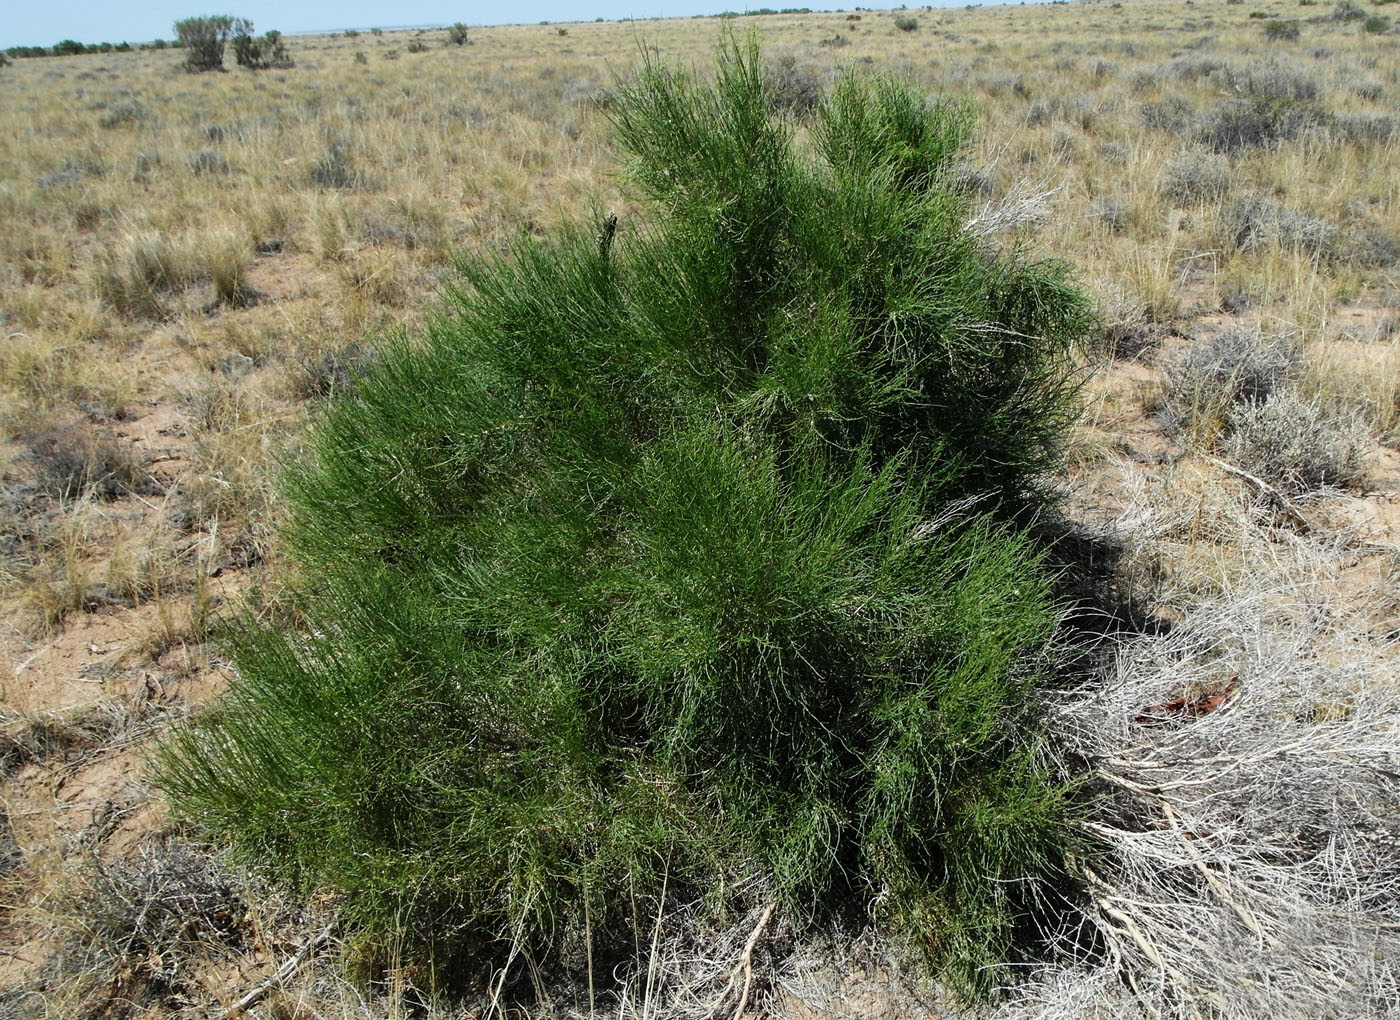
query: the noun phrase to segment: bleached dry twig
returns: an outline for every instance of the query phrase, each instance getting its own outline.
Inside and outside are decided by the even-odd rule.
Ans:
[[[1121,645],[1101,681],[1058,708],[1054,724],[1075,754],[1092,763],[1103,787],[1085,830],[1101,854],[1084,866],[1091,916],[1104,950],[1097,963],[1047,971],[1000,1012],[1003,1017],[1069,1018],[1112,1015],[1297,1020],[1314,1017],[1363,1018],[1400,1014],[1400,641],[1378,633],[1362,611],[1339,598],[1320,546],[1298,546],[1295,561],[1264,562],[1249,589],[1236,588],[1197,606],[1170,634],[1137,638]],[[1220,690],[1227,681],[1235,692],[1204,714],[1159,718],[1143,710]]]

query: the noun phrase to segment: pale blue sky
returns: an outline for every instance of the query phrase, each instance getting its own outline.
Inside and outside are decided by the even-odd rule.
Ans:
[[[259,32],[275,28],[285,33],[448,24],[459,21],[472,25],[550,21],[590,21],[600,16],[609,19],[689,16],[770,7],[809,6],[818,10],[861,5],[878,8],[898,5],[862,0],[815,2],[811,0],[605,0],[517,0],[511,4],[456,2],[447,0],[163,0],[134,5],[106,0],[0,0],[0,48],[16,45],[50,45],[66,38],[85,43],[129,41],[133,43],[173,37],[173,21],[195,15],[226,13],[251,19]]]

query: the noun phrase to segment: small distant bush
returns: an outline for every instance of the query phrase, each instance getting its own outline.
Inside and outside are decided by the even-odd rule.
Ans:
[[[1030,126],[1037,126],[1049,123],[1061,115],[1063,111],[1063,105],[1060,99],[1035,99],[1028,104],[1024,115],[1025,123]]]
[[[113,103],[104,110],[99,118],[99,124],[104,128],[114,128],[125,125],[138,123],[146,119],[148,112],[147,108],[136,99],[123,99]]]
[[[1369,268],[1394,266],[1400,259],[1400,242],[1392,234],[1377,230],[1360,229],[1352,232],[1336,246],[1336,255],[1339,261],[1351,263]]]
[[[1327,410],[1318,402],[1304,399],[1290,386],[1270,395],[1267,400],[1242,405],[1231,415],[1229,436],[1224,447],[1227,456],[1238,466],[1290,494],[1300,494],[1326,487],[1343,487],[1357,484],[1364,479],[1364,457],[1373,440],[1360,414]]]
[[[46,423],[21,430],[18,438],[33,468],[37,484],[42,491],[58,499],[70,500],[85,496],[103,499],[111,499],[128,493],[149,494],[160,491],[160,486],[135,456],[133,447],[106,434],[79,425]]]
[[[1333,254],[1338,235],[1338,227],[1326,219],[1289,209],[1270,199],[1255,195],[1238,197],[1222,214],[1220,222],[1224,244],[1238,251],[1251,252],[1271,246],[1301,250],[1309,255],[1328,256]]]
[[[1333,119],[1332,113],[1316,104],[1300,102],[1289,99],[1257,96],[1250,99],[1233,99],[1222,102],[1205,117],[1197,136],[1200,142],[1216,152],[1233,153],[1252,148],[1269,148],[1296,137],[1308,129],[1328,125]]]
[[[374,362],[377,356],[374,347],[362,341],[356,341],[341,349],[324,351],[303,357],[293,365],[290,383],[291,392],[296,398],[322,400],[352,392],[357,380]]]
[[[1125,143],[1114,141],[1108,141],[1099,146],[1099,156],[1112,166],[1125,166],[1130,162],[1133,152],[1132,147]]]
[[[1046,649],[1059,615],[1043,553],[1027,530],[1073,418],[1074,358],[1094,320],[1058,266],[994,250],[967,231],[971,202],[952,185],[972,124],[966,110],[889,79],[841,78],[817,109],[810,139],[775,114],[757,46],[730,45],[712,82],[649,62],[616,86],[612,116],[631,181],[652,207],[645,223],[576,223],[544,241],[521,237],[506,255],[461,258],[441,310],[421,338],[385,344],[320,418],[310,459],[288,475],[289,546],[307,586],[291,598],[305,629],[249,623],[229,631],[238,678],[228,698],[165,748],[161,779],[177,806],[289,881],[340,889],[365,946],[395,947],[451,981],[515,959],[581,980],[591,962],[631,957],[659,909],[690,902],[721,918],[771,899],[801,928],[874,920],[967,992],[989,992],[1030,947],[1021,937],[1056,902],[1078,840],[1072,773],[1042,736],[1038,692],[1056,673]]]
[[[452,25],[448,30],[448,39],[450,43],[460,46],[470,43],[468,26],[459,22]]]
[[[919,27],[918,20],[912,16],[897,16],[894,20],[894,25],[899,31],[906,32],[915,32]]]
[[[812,66],[799,65],[795,57],[789,54],[785,54],[771,61],[765,72],[765,80],[773,110],[783,110],[801,117],[809,116],[820,104],[825,89],[821,72]]]
[[[1301,33],[1301,26],[1297,20],[1289,20],[1275,19],[1267,22],[1264,26],[1264,37],[1270,41],[1299,41]]]
[[[191,172],[197,175],[220,174],[225,174],[230,172],[232,168],[230,163],[224,155],[212,149],[201,149],[189,154],[186,161]]]
[[[1242,69],[1233,67],[1223,69],[1212,76],[1228,89],[1250,97],[1297,102],[1317,100],[1321,94],[1321,88],[1316,77],[1289,61],[1271,60],[1267,62],[1251,64]]]
[[[413,39],[407,46],[407,52],[416,54],[419,53],[427,52],[429,48],[425,42],[420,39]]]
[[[368,59],[366,55],[363,51],[357,51],[354,55],[354,62],[358,65],[364,65],[368,63]]]
[[[68,186],[79,182],[84,176],[84,172],[77,168],[65,168],[41,175],[35,182],[38,188],[45,191]]]
[[[185,68],[196,73],[222,70],[225,45],[241,20],[227,15],[191,17],[174,23],[174,31],[181,47],[186,50]]]
[[[1130,214],[1127,204],[1120,199],[1110,197],[1101,200],[1095,204],[1093,211],[1096,218],[1107,227],[1110,233],[1121,234],[1126,230],[1130,220]]]
[[[237,23],[231,39],[236,61],[239,66],[252,70],[260,70],[272,68],[287,68],[294,65],[279,31],[270,30],[260,38],[253,36],[253,22],[242,20]]]
[[[1229,191],[1233,180],[1229,162],[1224,156],[1213,152],[1196,151],[1188,153],[1169,162],[1165,169],[1162,184],[1163,194],[1170,200],[1181,203],[1194,203],[1220,197]]]
[[[1188,99],[1178,95],[1170,95],[1161,100],[1143,103],[1138,114],[1144,127],[1177,135],[1183,134],[1196,118],[1196,109]]]
[[[1400,134],[1400,119],[1394,116],[1381,114],[1377,115],[1359,114],[1338,116],[1334,123],[1334,130],[1342,137],[1352,144],[1360,146],[1375,144],[1383,144]]]
[[[353,166],[350,160],[348,144],[337,140],[331,143],[313,166],[308,175],[310,183],[318,187],[337,190],[359,188],[365,185],[365,179]]]
[[[1364,20],[1362,24],[1363,31],[1369,34],[1385,34],[1390,28],[1392,23],[1390,18],[1378,15],[1371,15]]]
[[[1211,56],[1184,56],[1173,59],[1166,69],[1168,74],[1182,81],[1196,81],[1231,69],[1232,65],[1223,58]]]
[[[1324,17],[1324,21],[1347,23],[1357,21],[1363,21],[1368,15],[1363,8],[1349,0],[1342,0],[1333,6],[1332,10]]]
[[[1385,86],[1377,80],[1369,78],[1358,78],[1349,82],[1347,87],[1352,94],[1364,100],[1374,102],[1380,100],[1385,92]]]

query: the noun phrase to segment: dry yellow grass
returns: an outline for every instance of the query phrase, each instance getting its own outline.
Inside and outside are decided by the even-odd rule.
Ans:
[[[667,59],[704,68],[723,29],[757,27],[770,60],[789,59],[794,82],[822,85],[844,67],[894,70],[937,92],[969,96],[980,115],[967,178],[993,213],[1017,199],[1015,222],[989,239],[1068,260],[1109,326],[1144,350],[1091,376],[1071,486],[1077,513],[1137,530],[1129,564],[1166,614],[1227,589],[1250,567],[1241,537],[1254,492],[1149,418],[1160,349],[1238,326],[1287,337],[1303,351],[1297,387],[1329,408],[1362,414],[1375,440],[1369,487],[1341,508],[1364,556],[1394,556],[1400,407],[1400,66],[1393,36],[1365,34],[1356,22],[1318,20],[1326,5],[1280,9],[1303,20],[1298,42],[1269,42],[1249,3],[1128,1],[915,11],[917,30],[900,31],[892,11],[474,28],[469,46],[450,45],[446,30],[291,38],[292,69],[187,75],[175,50],[18,60],[0,71],[0,696],[26,719],[122,692],[151,726],[203,702],[222,682],[206,640],[209,612],[257,581],[256,611],[276,612],[274,466],[316,404],[385,333],[416,325],[454,251],[490,251],[518,231],[543,232],[562,214],[636,211],[620,193],[605,111],[608,85],[646,45]],[[62,861],[131,849],[160,813],[134,810],[95,847],[74,842],[81,826],[53,793],[55,776],[97,805],[116,797],[110,770],[6,750],[6,793],[18,862],[4,881],[0,947],[43,935]],[[286,945],[272,942],[239,973],[189,971],[181,995],[229,998],[275,966]],[[44,981],[41,963],[0,959],[0,993]]]

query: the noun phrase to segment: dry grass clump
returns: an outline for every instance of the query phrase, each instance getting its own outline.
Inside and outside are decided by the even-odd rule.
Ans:
[[[1299,383],[1301,391],[1324,405],[1359,415],[1379,442],[1400,449],[1400,343],[1393,338],[1388,341],[1361,346],[1350,342],[1329,345],[1311,358]]]
[[[128,1008],[179,1008],[202,998],[203,989],[191,981],[191,963],[228,953],[241,945],[247,908],[240,880],[222,869],[208,851],[179,841],[153,839],[143,844],[134,859],[107,863],[97,854],[67,876],[71,886],[50,910],[66,934],[47,966],[54,979],[48,991],[51,1011],[70,1016],[99,1016],[122,1003]]]
[[[93,422],[108,424],[128,417],[134,397],[135,382],[129,370],[118,364],[100,364],[92,355],[95,351],[76,343],[55,343],[45,339],[16,335],[0,346],[0,390],[6,397],[0,410],[0,424],[13,436],[48,425],[55,418],[76,410]]]
[[[129,445],[117,442],[89,426],[80,424],[44,423],[23,430],[19,436],[32,466],[36,484],[42,491],[55,498],[67,500],[88,496],[99,499],[110,499],[123,494],[150,494],[162,491],[162,487],[137,458]]]
[[[355,226],[362,242],[375,246],[395,245],[407,251],[421,251],[445,258],[449,248],[445,215],[440,208],[429,200],[413,195],[397,195],[389,200],[383,212],[374,212],[361,216]]]
[[[246,303],[250,295],[244,284],[244,275],[252,257],[251,245],[240,231],[215,227],[210,236],[175,238],[154,230],[130,234],[115,251],[100,260],[93,283],[98,294],[112,308],[125,315],[148,319],[166,319],[182,308],[180,302],[190,288],[203,283],[212,287],[215,302],[234,306]]]
[[[275,513],[273,486],[280,440],[295,423],[295,417],[277,413],[266,401],[233,378],[217,376],[186,396],[191,425],[190,469],[181,476],[176,487],[171,521],[184,530],[204,534],[208,547],[204,554],[208,569],[251,566],[264,560],[271,546],[270,520]]]
[[[196,250],[192,246],[178,243],[158,231],[133,234],[98,267],[95,288],[104,301],[123,314],[155,319],[168,315],[170,297],[199,280],[201,274]]]
[[[250,246],[246,237],[241,231],[225,228],[215,231],[202,241],[203,273],[213,287],[216,300],[222,305],[239,306],[251,303],[256,296],[246,283],[246,273],[251,260]]]

